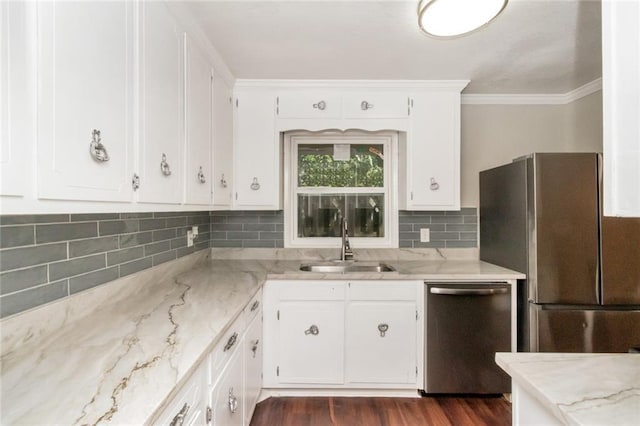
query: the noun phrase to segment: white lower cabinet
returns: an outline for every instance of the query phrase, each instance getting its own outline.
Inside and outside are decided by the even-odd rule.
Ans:
[[[150,424],[169,425],[248,426],[262,387],[262,311],[261,306],[262,294],[260,291],[247,305],[242,313],[232,324],[219,342],[198,367],[194,374],[155,420]]]
[[[417,375],[416,338],[416,308],[415,303],[407,302],[352,302],[347,309],[346,334],[346,349],[345,353],[346,361],[347,381],[354,383],[370,383],[415,384]]]
[[[279,318],[277,325],[280,339],[277,343],[279,358],[279,363],[276,367],[276,374],[281,384],[302,384],[306,383],[321,384],[342,384],[344,380],[343,373],[344,321],[344,302],[328,301],[295,302],[287,301],[279,305]]]
[[[243,426],[243,397],[244,387],[242,370],[243,364],[243,359],[239,348],[231,358],[228,365],[223,371],[217,382],[209,391],[207,408],[211,410],[207,420],[211,425],[220,426]]]
[[[262,318],[260,312],[251,322],[247,329],[245,337],[245,344],[243,348],[245,368],[244,410],[244,416],[248,423],[252,415],[262,388],[262,365],[263,359],[262,355],[263,351],[262,326]]]
[[[264,292],[265,307],[264,312],[264,388],[420,389],[422,385],[423,321],[423,282],[413,281],[267,281]]]

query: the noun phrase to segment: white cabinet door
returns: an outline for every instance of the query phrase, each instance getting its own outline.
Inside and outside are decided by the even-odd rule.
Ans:
[[[38,173],[38,194],[40,198],[78,200],[119,201],[130,201],[132,197],[131,177],[133,156],[133,87],[135,26],[136,16],[134,2],[40,2],[38,6],[38,129],[37,141]],[[94,129],[100,132],[100,147],[106,148],[108,160],[101,154],[93,158],[90,152],[90,144],[94,139]]]
[[[217,426],[242,426],[244,410],[243,405],[243,385],[242,368],[243,360],[241,355],[241,351],[235,351],[228,364],[211,390],[209,396],[208,406],[211,410],[212,415],[210,424]]]
[[[352,383],[364,383],[381,384],[385,383],[402,384],[415,384],[417,379],[416,338],[417,329],[416,308],[415,303],[409,302],[382,302],[378,301],[370,302],[359,301],[349,303],[347,309],[346,328],[346,381]]]
[[[411,126],[406,145],[406,152],[401,154],[401,160],[405,162],[406,184],[406,202],[400,207],[407,210],[456,210],[460,208],[460,93],[451,91],[435,91],[412,98]]]
[[[281,199],[280,142],[275,131],[275,96],[269,91],[253,90],[243,90],[236,94],[235,124],[234,167],[235,176],[234,181],[235,193],[234,208],[241,210],[277,210],[281,208]]]
[[[141,54],[140,60],[141,74],[141,109],[139,163],[140,188],[138,200],[142,202],[173,203],[177,204],[183,202],[184,140],[184,99],[183,94],[184,78],[183,33],[165,4],[160,2],[142,2],[140,7],[142,11]]]
[[[211,203],[211,186],[213,181],[211,172],[212,120],[213,115],[212,108],[212,69],[205,55],[194,43],[191,38],[185,37],[186,59],[186,125],[186,137],[185,204],[207,205]]]
[[[303,384],[342,384],[344,380],[344,303],[333,301],[317,301],[313,302],[293,301],[291,302],[281,302],[279,306],[279,339],[278,344],[279,361],[278,370],[280,383]]]
[[[277,100],[277,114],[279,118],[314,118],[319,119],[336,118],[340,118],[342,114],[342,104],[341,95],[335,92],[306,90],[297,90],[290,92],[283,92],[278,95]]]
[[[343,97],[344,118],[351,118],[366,119],[369,118],[407,118],[409,115],[410,99],[407,93],[379,91],[373,92],[357,92],[345,94]]]
[[[33,166],[31,159],[31,149],[33,138],[36,134],[34,130],[35,86],[34,62],[31,58],[35,48],[34,29],[35,21],[34,6],[23,2],[0,2],[0,195],[23,196],[31,182]]]
[[[215,207],[230,209],[232,205],[233,187],[233,95],[232,90],[221,77],[214,75],[213,88],[213,166],[212,179],[213,203]]]
[[[244,353],[245,371],[244,404],[244,415],[247,425],[250,420],[256,405],[262,386],[262,349],[263,345],[262,332],[262,320],[259,312],[251,322],[246,332],[245,337]]]

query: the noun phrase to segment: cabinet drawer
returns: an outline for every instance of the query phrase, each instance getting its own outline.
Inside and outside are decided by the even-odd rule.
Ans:
[[[339,118],[342,112],[341,101],[341,96],[335,93],[320,91],[302,91],[300,92],[280,94],[277,98],[277,113],[280,118]]]
[[[360,93],[351,93],[343,95],[343,109],[345,118],[407,118],[409,115],[409,97],[406,93],[388,92],[364,92]]]
[[[236,350],[240,346],[245,328],[244,318],[242,315],[237,318],[218,343],[210,354],[210,365],[209,384],[213,384],[218,376],[231,356]]]
[[[204,420],[204,382],[203,384],[204,373],[203,369],[199,368],[161,413],[152,424],[157,425],[161,425],[184,424],[188,425],[193,424],[203,424]],[[183,423],[179,423],[179,418],[183,418]]]
[[[349,295],[350,300],[379,301],[416,301],[418,292],[416,282],[380,281],[355,281],[349,283]]]
[[[246,325],[250,324],[253,319],[259,314],[261,313],[262,309],[262,290],[260,290],[252,299],[243,310],[244,324]]]
[[[299,281],[294,283],[279,284],[278,299],[284,301],[293,301],[298,300],[303,301],[307,300],[318,301],[334,300],[341,301],[345,298],[345,282],[333,282],[329,281],[319,282],[313,282]]]

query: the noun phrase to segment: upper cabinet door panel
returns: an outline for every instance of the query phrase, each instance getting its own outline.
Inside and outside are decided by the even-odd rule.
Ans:
[[[402,93],[379,91],[374,92],[359,92],[344,94],[343,100],[344,117],[361,119],[372,118],[407,118],[409,115],[409,97],[406,93]]]
[[[0,195],[24,196],[31,183],[32,158],[31,143],[35,134],[34,93],[35,85],[32,55],[35,50],[34,29],[35,19],[34,6],[25,2],[0,2]]]
[[[132,109],[134,49],[135,5],[131,2],[43,2],[38,4],[38,133],[37,139],[38,159],[38,194],[39,198],[110,201],[130,201],[132,197],[131,178],[133,136]],[[92,157],[90,145],[94,138],[99,148]]]
[[[459,209],[460,156],[460,93],[443,91],[415,97],[412,112],[411,132],[407,146],[407,187],[410,192],[407,210],[452,210]]]
[[[186,186],[186,203],[207,205],[211,203],[211,186],[212,182],[211,167],[211,150],[212,92],[212,69],[206,57],[190,39],[186,37],[186,85],[187,109],[186,113],[187,121],[186,135],[187,139],[187,163],[185,172]]]
[[[212,176],[213,204],[217,207],[230,208],[232,203],[233,183],[233,95],[232,90],[225,82],[222,78],[214,75],[213,88],[213,171]]]
[[[144,202],[172,203],[181,204],[183,197],[184,124],[183,103],[184,71],[183,40],[184,34],[164,3],[142,2],[141,65],[141,99],[140,148],[139,154],[140,178],[139,201]]]
[[[244,91],[237,94],[237,103],[235,119],[234,174],[235,197],[234,208],[241,210],[275,210],[280,209],[281,191],[280,187],[281,181],[279,141],[275,129],[274,105],[275,96],[268,92],[258,91],[254,92]]]
[[[277,114],[279,118],[340,118],[342,113],[341,95],[335,92],[319,91],[307,91],[305,90],[279,94],[277,98]]]

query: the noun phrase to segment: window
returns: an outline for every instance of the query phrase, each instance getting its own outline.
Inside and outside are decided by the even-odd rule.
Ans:
[[[285,246],[290,247],[338,247],[340,243],[342,218],[347,221],[351,245],[356,248],[387,247],[397,247],[397,217],[396,202],[391,190],[395,177],[394,170],[397,163],[396,153],[398,136],[395,132],[336,131],[332,132],[285,132],[285,151],[287,172],[285,176],[286,193],[285,204]]]

